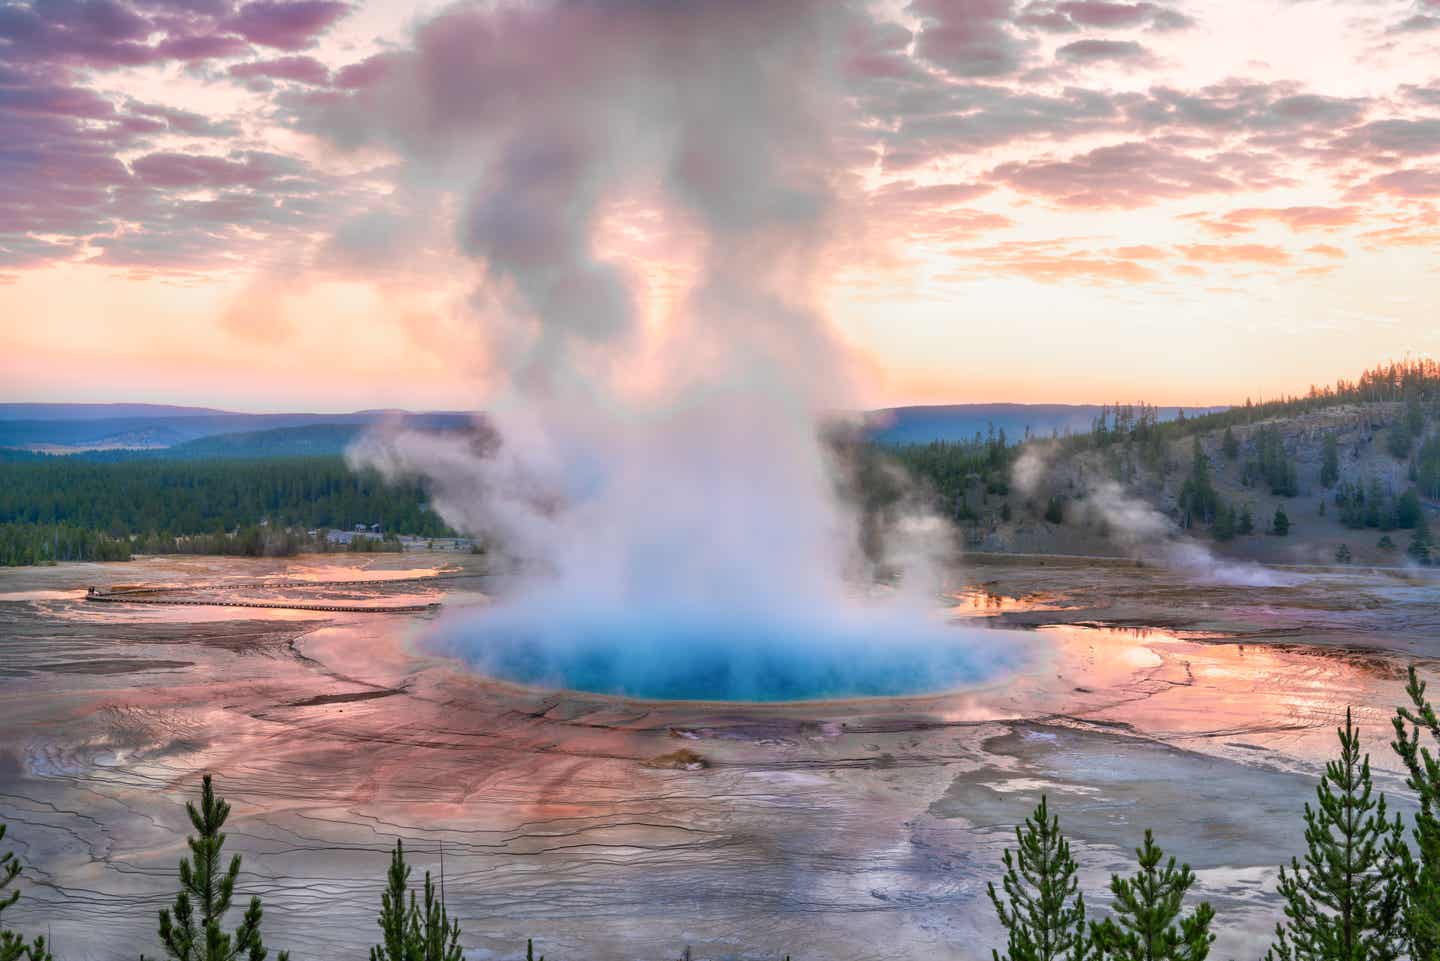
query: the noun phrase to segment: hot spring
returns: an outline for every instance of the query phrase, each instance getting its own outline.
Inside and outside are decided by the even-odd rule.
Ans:
[[[732,611],[727,615],[679,606],[636,611],[587,609],[570,612],[558,601],[546,612],[533,600],[469,613],[441,626],[435,645],[491,677],[523,685],[646,699],[769,702],[933,694],[982,683],[1013,670],[1026,660],[1035,636],[1026,633],[964,626],[887,607],[851,608],[829,612]]]

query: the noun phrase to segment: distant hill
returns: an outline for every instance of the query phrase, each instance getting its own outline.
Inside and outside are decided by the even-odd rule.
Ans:
[[[314,424],[309,425],[213,435],[158,449],[111,449],[89,450],[62,456],[93,462],[124,462],[142,460],[184,461],[226,459],[256,459],[335,456],[343,454],[352,442],[373,426],[369,424]],[[398,421],[406,427],[433,432],[466,431],[475,429],[476,421],[471,415],[406,415]],[[44,453],[0,448],[0,462],[47,457]]]
[[[207,408],[141,404],[12,404],[0,404],[0,448],[58,455],[82,454],[91,459],[124,460],[136,452],[175,458],[289,456],[338,453],[367,426],[397,417],[420,428],[437,429],[467,426],[475,415],[457,412],[413,413],[391,410],[368,410],[337,414],[309,413],[240,413]],[[994,403],[889,408],[866,414],[872,438],[882,443],[897,444],[968,440],[993,428],[1016,442],[1029,430],[1035,437],[1088,431],[1102,408],[1096,405]],[[1160,408],[1161,420],[1174,419],[1181,407]],[[1187,416],[1225,408],[1185,408]]]
[[[342,452],[369,427],[363,424],[314,424],[298,427],[288,427],[259,431],[221,434],[186,442],[148,455],[171,460],[192,459],[298,457],[338,455]]]
[[[27,410],[32,413],[38,408],[65,408],[57,418],[0,419],[0,447],[55,454],[90,454],[106,451],[172,451],[187,443],[225,435],[248,434],[305,427],[363,427],[398,417],[416,426],[435,429],[466,426],[474,415],[452,412],[416,414],[395,411],[375,410],[338,414],[295,413],[291,414],[256,414],[208,411],[200,408],[177,408],[181,413],[152,416],[71,417],[68,405],[37,405],[8,404],[8,411]],[[271,444],[278,448],[304,441],[301,437],[266,439],[253,437],[232,443],[231,448]],[[107,407],[111,405],[72,405],[78,408]],[[112,405],[121,409],[145,405]],[[323,431],[310,438],[317,442]]]
[[[125,418],[161,418],[215,415],[230,413],[219,409],[183,406],[137,403],[0,403],[0,421],[17,420],[87,420]]]
[[[871,439],[889,444],[928,443],[934,441],[965,441],[973,439],[976,433],[984,435],[993,427],[996,432],[1003,430],[1011,442],[1022,440],[1027,431],[1034,436],[1088,432],[1103,409],[1100,405],[990,403],[930,406],[913,406],[877,410],[867,415]],[[1189,416],[1227,409],[1222,407],[1187,408],[1163,407],[1158,409],[1159,420],[1174,420],[1182,409]]]

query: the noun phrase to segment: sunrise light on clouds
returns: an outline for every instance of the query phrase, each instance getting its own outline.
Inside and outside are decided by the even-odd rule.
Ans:
[[[1439,351],[1436,202],[1440,197],[1440,2],[1118,2],[1099,0],[918,0],[850,9],[826,44],[842,43],[838,130],[825,177],[836,198],[814,284],[831,322],[855,354],[864,403],[1147,400],[1176,404],[1228,403],[1342,377],[1373,361]],[[7,345],[1,369],[8,399],[187,401],[243,409],[484,406],[491,393],[493,330],[516,321],[488,274],[485,251],[467,248],[462,211],[487,162],[487,127],[516,111],[549,110],[547,89],[501,88],[509,64],[553,62],[555,72],[585,69],[586,36],[538,32],[531,48],[487,48],[486,17],[525,17],[525,5],[355,3],[328,1],[37,0],[0,6],[0,316]],[[617,267],[646,324],[660,329],[695,278],[697,234],[642,163],[599,198],[588,257]],[[633,90],[627,96],[664,98],[666,90]],[[627,124],[620,110],[593,122]],[[673,29],[705,29],[703,17]]]

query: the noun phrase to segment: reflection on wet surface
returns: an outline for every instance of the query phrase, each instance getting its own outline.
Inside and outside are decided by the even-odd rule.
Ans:
[[[1022,595],[1010,595],[992,590],[986,585],[978,585],[953,592],[947,596],[956,602],[949,612],[955,616],[973,616],[979,614],[997,614],[1021,611],[1047,611],[1063,609],[1064,605],[1058,595],[1038,593],[1029,593]]]
[[[215,770],[233,806],[231,844],[246,855],[243,888],[265,896],[269,940],[302,958],[361,957],[372,936],[388,846],[400,834],[424,871],[443,840],[449,900],[475,949],[515,958],[531,935],[552,958],[674,957],[689,942],[698,956],[888,959],[898,953],[982,959],[998,937],[984,888],[1015,825],[1045,791],[1071,833],[1097,896],[1106,871],[1122,867],[1146,825],[1195,868],[1222,915],[1217,957],[1259,952],[1273,923],[1273,865],[1298,849],[1298,816],[1346,706],[1353,704],[1385,790],[1402,790],[1385,746],[1406,663],[1435,655],[1436,583],[1359,573],[1305,574],[1301,583],[1275,589],[1185,584],[1179,574],[1131,567],[977,561],[943,608],[965,630],[1019,629],[1034,652],[1013,673],[952,694],[796,704],[662,703],[521,688],[480,676],[434,653],[435,616],[85,603],[84,587],[144,581],[187,585],[281,578],[322,582],[430,570],[406,557],[265,561],[183,558],[0,573],[0,814],[37,881],[14,911],[16,923],[48,922],[66,958],[112,958],[153,946],[154,911],[170,898],[185,825],[182,802],[203,770]],[[484,605],[486,581],[469,579],[319,588],[349,600],[439,596],[449,608]]]
[[[0,603],[21,603],[54,600],[74,600],[83,597],[83,592],[76,590],[50,590],[39,589],[24,591],[0,592]]]
[[[964,818],[978,824],[1012,824],[1027,813],[1022,807],[1038,791],[1045,791],[1063,818],[1068,837],[1087,845],[1104,844],[1121,850],[1134,846],[1147,827],[1160,827],[1168,851],[1199,869],[1222,867],[1273,867],[1303,849],[1303,823],[1295,816],[1294,801],[1314,788],[1306,777],[1186,751],[1148,738],[1118,737],[1100,727],[1019,724],[983,743],[984,750],[1003,764],[984,776],[959,774],[944,795],[928,809],[935,816]]]

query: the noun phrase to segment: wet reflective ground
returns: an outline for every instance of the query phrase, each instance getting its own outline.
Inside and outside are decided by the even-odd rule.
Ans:
[[[481,678],[423,650],[427,633],[464,606],[484,610],[484,578],[265,591],[265,597],[333,597],[370,604],[445,601],[444,614],[387,614],[95,604],[82,600],[85,586],[149,582],[196,585],[284,576],[319,581],[425,574],[444,562],[414,555],[294,561],[192,558],[0,571],[0,812],[34,881],[6,920],[49,926],[65,958],[129,958],[154,948],[154,911],[170,899],[186,821],[182,803],[208,768],[234,806],[228,844],[246,856],[241,888],[265,897],[269,941],[301,958],[362,958],[372,940],[387,851],[398,834],[422,867],[435,867],[443,840],[447,893],[478,959],[522,957],[527,935],[554,960],[673,958],[689,943],[698,958],[890,959],[899,956],[986,958],[998,935],[985,891],[1016,821],[1047,791],[1089,872],[1096,902],[1107,871],[1123,867],[1145,827],[1194,866],[1221,915],[1216,957],[1258,955],[1274,919],[1274,865],[1300,848],[1298,815],[1346,705],[1353,704],[1386,790],[1399,789],[1388,747],[1390,711],[1401,698],[1404,665],[1417,659],[1428,676],[1440,644],[1440,583],[1382,573],[1298,573],[1283,588],[1193,584],[1177,573],[1113,564],[972,558],[944,609],[963,624],[1025,629],[1035,655],[1015,674],[977,689],[937,696],[781,705],[644,702],[524,689]],[[691,771],[646,762],[685,747],[710,764]]]

